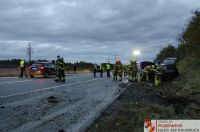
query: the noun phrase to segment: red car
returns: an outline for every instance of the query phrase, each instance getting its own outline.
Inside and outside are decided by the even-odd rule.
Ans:
[[[36,77],[49,77],[53,75],[56,75],[56,72],[55,67],[52,63],[48,62],[37,62],[33,63],[30,67],[29,65],[29,72],[28,70],[29,75],[31,78]]]

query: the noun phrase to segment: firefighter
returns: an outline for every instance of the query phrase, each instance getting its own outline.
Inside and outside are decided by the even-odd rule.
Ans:
[[[65,78],[64,75],[65,77],[64,72],[64,61],[62,57],[61,59],[59,55],[58,54],[56,62],[56,66],[57,78],[55,79],[56,83],[57,81],[61,81],[65,82]]]
[[[64,58],[61,58],[60,64],[59,67],[60,65],[61,75],[61,81],[64,82],[65,82],[65,69]]]
[[[117,80],[117,76],[118,70],[117,61],[114,65],[114,69],[113,74],[114,78],[113,76],[113,80]]]
[[[118,66],[118,76],[120,77],[119,81],[122,81],[123,70],[123,66],[120,60],[119,59]]]
[[[123,68],[120,60],[117,60],[114,66],[114,70],[113,75],[114,76],[113,80],[119,80],[117,79],[119,75],[120,79],[119,81],[122,81],[122,78]]]
[[[103,77],[104,67],[104,65],[102,63],[100,66],[100,77]]]
[[[137,79],[137,63],[136,65],[137,60],[135,59],[130,59],[132,60],[128,60],[130,61],[129,74],[129,80],[132,81],[136,81]]]
[[[94,77],[96,77],[97,69],[97,64],[94,64],[93,67],[93,73]]]
[[[123,68],[124,73],[124,77],[126,77],[128,74],[128,69],[127,65],[124,65]]]
[[[162,77],[162,73],[163,71],[159,60],[156,65],[155,79],[155,84],[157,87],[160,83],[161,84]]]
[[[24,76],[24,74],[27,78],[26,71],[26,64],[25,59],[21,60],[20,61],[20,72],[19,76],[20,78]]]
[[[150,71],[154,71],[155,73],[155,65],[149,65],[144,68],[142,78],[141,76],[142,80],[143,80],[147,82],[149,82],[149,73]]]
[[[110,71],[111,67],[109,63],[106,64],[107,77],[110,78]]]

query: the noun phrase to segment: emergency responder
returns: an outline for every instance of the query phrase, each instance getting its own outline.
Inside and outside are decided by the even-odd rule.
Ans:
[[[117,61],[114,65],[113,78],[113,80],[117,80],[118,67],[117,64],[118,63]]]
[[[156,65],[155,79],[155,85],[157,86],[161,83],[163,70],[162,69],[162,68],[159,60]]]
[[[110,78],[110,71],[111,67],[109,63],[106,64],[107,77]]]
[[[56,63],[56,67],[57,77],[55,80],[57,83],[57,81],[61,81],[65,82],[65,78],[64,75],[65,77],[64,72],[64,61],[62,57],[61,59],[59,54],[57,57]]]
[[[94,64],[93,67],[93,73],[94,77],[96,77],[97,69],[97,64]]]
[[[123,68],[124,73],[124,77],[126,77],[128,74],[128,69],[127,65],[124,65]]]
[[[61,76],[61,81],[64,82],[65,82],[65,69],[64,58],[62,56],[60,64]]]
[[[114,76],[113,80],[119,80],[117,79],[119,75],[120,79],[119,81],[122,81],[122,79],[123,67],[120,60],[117,60],[114,66],[114,70],[113,75]]]
[[[129,81],[136,81],[137,79],[137,62],[136,64],[137,60],[136,59],[132,59],[128,61],[130,61],[130,65],[129,69],[130,67],[129,72]]]
[[[103,77],[104,67],[104,65],[102,63],[100,66],[100,77]]]
[[[122,81],[123,70],[123,66],[120,60],[119,59],[118,66],[118,76],[120,77],[119,81]]]
[[[156,71],[155,66],[156,65],[150,65],[146,66],[143,70],[143,74],[141,78],[143,78],[141,79],[147,82],[149,82],[149,72],[151,71],[155,72]]]
[[[19,77],[23,77],[25,74],[25,77],[27,77],[26,72],[26,64],[25,59],[21,60],[20,61],[20,72]]]

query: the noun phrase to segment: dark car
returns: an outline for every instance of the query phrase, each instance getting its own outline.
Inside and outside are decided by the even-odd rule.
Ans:
[[[172,57],[170,58],[163,59],[165,60],[161,63],[164,65],[168,65],[168,64],[172,65],[176,65],[177,59],[177,58]]]
[[[178,70],[176,66],[177,58],[173,57],[169,58],[164,59],[164,60],[161,65],[162,65],[163,73],[162,77],[162,81],[166,81],[171,80],[177,77],[179,74]]]
[[[32,77],[49,77],[53,75],[56,75],[56,72],[55,67],[52,63],[48,62],[36,62],[32,64],[29,66],[29,76]]]

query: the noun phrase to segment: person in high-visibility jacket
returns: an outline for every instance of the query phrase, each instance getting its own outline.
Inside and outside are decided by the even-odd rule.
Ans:
[[[123,67],[120,60],[117,60],[114,66],[114,70],[113,74],[114,76],[113,80],[119,80],[117,79],[119,75],[120,78],[119,81],[122,81],[122,79]]]
[[[141,78],[143,78],[141,79],[147,82],[149,81],[149,73],[150,71],[154,71],[155,72],[156,71],[155,66],[156,65],[150,65],[146,66],[143,70],[143,74]]]
[[[161,85],[162,76],[163,70],[161,65],[160,62],[157,62],[155,76],[155,84],[157,87],[160,83]]]
[[[107,77],[110,78],[110,72],[111,66],[108,62],[106,65]]]
[[[23,77],[25,75],[27,78],[26,71],[26,63],[24,59],[22,60],[20,60],[20,72],[19,77]]]
[[[125,78],[128,74],[128,67],[129,66],[125,65],[123,66],[124,76]]]
[[[65,82],[65,67],[64,58],[61,58],[60,66],[61,74],[61,81]]]
[[[100,77],[103,77],[104,69],[104,65],[102,63],[100,66]]]
[[[97,69],[97,64],[94,64],[93,67],[93,76],[96,77]]]
[[[136,81],[137,79],[137,62],[136,64],[137,60],[136,59],[133,59],[129,60],[130,62],[129,76],[129,80],[132,81]]]
[[[59,54],[57,57],[56,63],[56,67],[57,77],[55,80],[56,81],[60,81],[65,82],[65,72],[64,74],[65,69],[64,62],[63,58],[60,58]]]
[[[121,62],[122,61],[119,61],[118,66],[118,76],[120,77],[119,81],[122,81],[123,71],[123,66]]]
[[[117,80],[118,67],[117,63],[115,64],[114,65],[113,78],[113,80]]]

